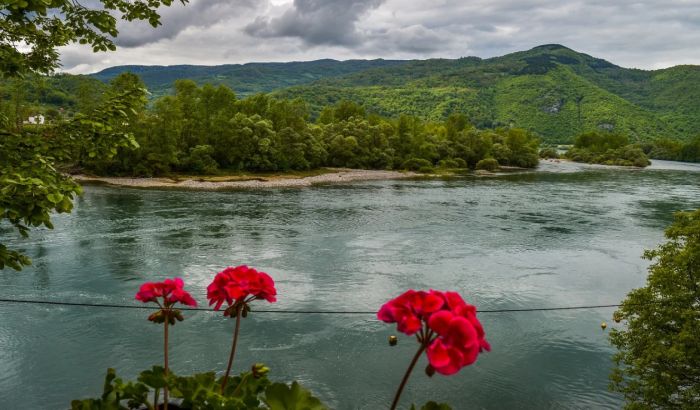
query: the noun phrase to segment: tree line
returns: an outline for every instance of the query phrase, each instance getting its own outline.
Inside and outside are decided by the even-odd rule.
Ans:
[[[642,144],[642,148],[651,158],[658,159],[675,161],[696,162],[700,162],[700,134],[694,138],[687,141],[682,141],[666,138],[655,140],[651,142]]]
[[[583,133],[575,137],[574,144],[566,153],[566,157],[577,162],[594,163],[608,165],[628,166],[645,167],[650,165],[650,161],[640,145],[630,143],[629,137],[626,134],[595,131],[591,132]]]
[[[442,122],[428,122],[409,115],[391,119],[367,113],[363,107],[353,102],[342,101],[324,108],[316,119],[312,121],[306,104],[300,99],[279,99],[266,94],[260,94],[237,100],[235,92],[226,86],[198,85],[190,80],[177,80],[174,85],[174,94],[158,98],[149,105],[144,104],[129,113],[128,131],[134,134],[139,149],[120,148],[115,156],[109,159],[78,156],[77,166],[90,172],[103,175],[157,176],[174,173],[215,174],[221,172],[272,172],[315,169],[321,167],[341,167],[371,169],[404,169],[427,172],[436,167],[451,168],[491,168],[499,166],[533,167],[537,166],[539,141],[535,135],[521,129],[509,128],[482,130],[475,128],[463,114],[455,114]],[[124,73],[112,80],[107,93],[143,87],[138,75]]]

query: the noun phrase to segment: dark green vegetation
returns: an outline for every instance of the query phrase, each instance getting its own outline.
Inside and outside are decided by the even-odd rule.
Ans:
[[[176,95],[162,97],[154,101],[151,110],[142,109],[133,118],[130,128],[140,146],[138,150],[122,149],[110,160],[82,158],[75,165],[98,174],[151,176],[179,172],[201,174],[214,174],[221,170],[258,172],[314,169],[323,166],[375,169],[402,169],[429,172],[436,166],[444,168],[474,168],[483,158],[490,158],[493,166],[503,165],[523,167],[537,166],[538,140],[531,134],[519,129],[477,130],[461,115],[453,115],[443,122],[426,122],[414,117],[402,116],[394,120],[367,114],[363,108],[351,102],[343,102],[324,108],[316,123],[309,122],[306,104],[300,100],[284,100],[261,94],[239,100],[228,87],[207,85],[199,87],[190,79],[175,82]],[[135,75],[123,74],[113,80],[112,88],[121,82],[138,88],[139,80]]]
[[[126,72],[137,74],[144,82],[155,98],[173,93],[173,85],[176,80],[183,79],[189,79],[194,81],[199,85],[209,84],[216,85],[224,85],[236,91],[238,95],[245,96],[263,92],[269,92],[279,89],[292,86],[311,83],[317,80],[328,77],[335,77],[370,69],[396,66],[406,62],[393,60],[358,60],[338,61],[329,59],[308,62],[268,63],[256,63],[209,66],[178,65],[174,66],[139,66],[135,65],[110,67],[90,76],[107,83],[120,74]]]
[[[440,121],[455,113],[466,114],[470,122],[482,129],[513,125],[537,133],[546,141],[554,143],[569,143],[580,133],[599,130],[610,130],[629,135],[633,142],[661,137],[686,139],[700,134],[700,123],[695,120],[700,114],[700,66],[681,66],[651,71],[624,68],[559,45],[544,45],[525,51],[488,59],[475,58],[415,60],[411,61],[355,61],[339,62],[325,60],[303,63],[272,63],[209,67],[184,66],[162,67],[127,66],[110,68],[93,76],[106,81],[125,71],[133,71],[142,76],[149,89],[157,96],[166,94],[175,79],[191,78],[201,85],[207,82],[227,85],[242,95],[277,90],[277,96],[291,99],[300,97],[309,104],[312,117],[318,116],[324,107],[347,99],[366,107],[368,112],[388,117],[403,115],[415,116],[425,120]]]
[[[483,128],[513,125],[540,134],[546,142],[567,143],[580,133],[599,130],[610,130],[629,135],[633,142],[661,137],[687,138],[700,134],[700,123],[695,120],[700,114],[700,67],[685,66],[653,71],[627,69],[558,45],[545,45],[526,51],[484,60],[472,57],[453,60],[438,59],[406,62],[402,65],[364,71],[337,78],[327,78],[308,85],[279,91],[279,95],[292,98],[301,97],[311,105],[312,113],[318,113],[323,106],[341,99],[349,99],[366,106],[368,111],[388,116],[405,114],[433,120],[442,119],[455,112],[465,113],[472,123]]]
[[[56,169],[57,162],[70,163],[88,158],[106,160],[117,153],[117,148],[135,145],[133,137],[127,130],[136,113],[135,109],[145,103],[145,90],[123,82],[117,82],[111,90],[100,95],[98,89],[94,94],[95,102],[82,106],[83,112],[66,121],[57,110],[50,125],[22,127],[26,113],[23,108],[27,93],[33,94],[37,102],[42,98],[53,100],[57,103],[69,102],[68,93],[55,87],[42,97],[42,85],[30,90],[20,78],[36,78],[35,85],[43,81],[36,75],[51,73],[58,65],[58,47],[74,43],[90,45],[95,52],[116,49],[113,40],[117,33],[117,16],[127,21],[144,20],[154,27],[160,24],[159,7],[172,5],[173,0],[126,1],[122,0],[104,0],[89,7],[67,0],[13,0],[3,2],[0,14],[0,77],[4,88],[13,88],[12,98],[5,100],[5,92],[1,93],[0,108],[0,221],[5,221],[25,238],[32,227],[52,227],[50,212],[70,212],[74,195],[81,193],[80,185]],[[0,243],[0,270],[7,266],[18,270],[31,262],[27,256]],[[60,84],[61,78],[47,80]],[[77,85],[77,95],[82,86]]]
[[[642,149],[639,145],[631,144],[628,137],[622,134],[594,132],[591,132],[578,135],[575,139],[573,147],[567,151],[566,157],[578,162],[594,163],[608,165],[630,166],[643,167],[650,165],[650,162]],[[551,152],[541,152],[540,155],[547,154],[551,154]]]
[[[117,377],[114,369],[108,369],[101,397],[93,399],[72,400],[71,410],[138,409],[147,409],[164,408],[162,400],[157,402],[166,385],[172,396],[181,400],[177,405],[170,404],[169,408],[203,410],[282,410],[293,409],[328,410],[324,404],[309,391],[294,381],[291,385],[271,382],[267,376],[269,369],[261,364],[255,364],[251,370],[234,377],[228,377],[224,391],[220,390],[224,377],[217,378],[214,372],[200,373],[189,376],[178,376],[170,372],[165,372],[163,367],[155,366],[140,373],[136,381],[125,381]]]
[[[0,114],[19,122],[33,115],[42,114],[50,120],[72,117],[74,113],[81,112],[86,113],[98,105],[109,86],[93,78],[86,76],[79,76],[63,74],[48,76],[29,75],[24,78],[14,78],[0,79]]]
[[[612,331],[610,338],[612,343],[619,351],[614,358],[617,366],[612,374],[612,388],[624,394],[629,409],[658,409],[663,408],[694,409],[700,407],[700,349],[698,345],[700,338],[700,210],[675,214],[675,221],[666,231],[667,242],[656,249],[645,252],[645,257],[654,262],[650,267],[646,286],[630,292],[616,315],[617,319],[626,321],[626,328]]]
[[[642,144],[642,148],[651,158],[677,161],[696,162],[700,162],[700,135],[688,141],[681,141],[665,138]]]

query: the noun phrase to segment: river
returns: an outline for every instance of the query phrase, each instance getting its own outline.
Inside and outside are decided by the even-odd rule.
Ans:
[[[351,184],[275,190],[218,192],[159,191],[88,186],[71,214],[55,216],[55,230],[36,230],[24,241],[7,228],[0,232],[4,242],[27,251],[35,264],[21,272],[1,271],[0,297],[136,305],[133,296],[142,282],[180,275],[195,298],[205,305],[205,289],[215,273],[226,265],[248,264],[267,272],[276,280],[280,300],[272,305],[257,300],[253,309],[376,311],[382,303],[410,288],[455,290],[482,310],[616,304],[632,289],[644,284],[648,262],[641,258],[643,250],[659,245],[675,210],[700,208],[700,165],[656,161],[649,169],[637,170],[544,163],[538,171],[490,177],[358,182]],[[613,351],[607,339],[613,308],[599,309],[479,314],[493,349],[455,376],[424,376],[424,358],[409,382],[401,402],[449,401],[456,409],[620,408],[622,397],[606,390]],[[161,360],[162,328],[147,321],[148,311],[0,303],[0,398],[13,409],[66,409],[72,399],[100,395],[105,371],[112,366],[126,379]],[[400,334],[397,347],[389,347],[387,337],[396,333],[394,326],[380,322],[371,314],[289,314],[254,312],[244,322],[234,370],[240,371],[257,361],[270,365],[272,380],[299,380],[335,409],[386,409],[417,345],[414,339]],[[171,368],[179,374],[224,369],[234,321],[212,312],[187,312],[185,321],[171,329]],[[600,322],[608,322],[608,330],[602,331]]]

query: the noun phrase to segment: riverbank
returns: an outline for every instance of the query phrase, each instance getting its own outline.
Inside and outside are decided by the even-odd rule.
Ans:
[[[413,178],[421,175],[413,172],[407,172],[380,170],[365,170],[338,168],[326,168],[323,173],[308,176],[283,174],[273,175],[240,175],[220,177],[131,178],[127,177],[102,177],[82,175],[74,175],[73,178],[82,184],[103,184],[116,186],[142,188],[159,188],[205,190],[250,189],[279,188],[306,187],[315,185],[344,183],[354,181],[385,180]]]

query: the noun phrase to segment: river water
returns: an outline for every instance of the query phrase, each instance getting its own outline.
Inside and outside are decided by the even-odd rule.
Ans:
[[[640,258],[643,250],[659,244],[675,210],[700,208],[700,166],[659,161],[643,171],[545,163],[535,172],[489,177],[467,177],[441,180],[376,181],[310,188],[227,192],[186,192],[87,187],[72,214],[55,216],[56,230],[35,231],[24,241],[5,228],[2,239],[30,253],[35,265],[20,272],[0,271],[0,297],[135,305],[134,295],[141,282],[180,275],[195,298],[204,304],[206,286],[221,267],[245,263],[268,272],[277,282],[279,301],[273,305],[255,301],[254,309],[376,311],[382,303],[410,288],[456,290],[481,310],[617,304],[629,290],[644,284],[648,262]],[[450,402],[455,409],[554,408],[619,408],[622,397],[607,390],[612,351],[600,323],[605,320],[613,328],[611,307],[603,309],[479,314],[493,349],[453,377],[423,375],[424,358],[408,384],[402,403],[436,400]],[[71,399],[100,395],[105,369],[113,367],[127,379],[161,360],[162,328],[147,321],[148,311],[0,303],[0,407],[18,409],[66,409]],[[393,326],[379,322],[372,314],[334,315],[253,312],[244,322],[235,368],[238,372],[258,360],[272,367],[271,379],[301,381],[335,409],[385,409],[417,345],[414,339],[399,334],[399,346],[389,347],[386,337],[396,333]],[[187,312],[185,321],[172,329],[171,366],[177,374],[224,369],[234,322],[212,312]]]

